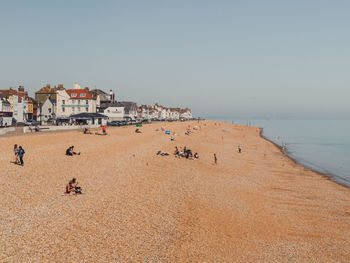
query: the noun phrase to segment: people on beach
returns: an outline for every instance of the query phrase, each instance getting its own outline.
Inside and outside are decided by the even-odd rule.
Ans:
[[[20,165],[23,166],[24,166],[24,162],[23,158],[25,153],[24,148],[23,150],[22,146],[19,146],[18,155],[20,161]]]
[[[242,151],[241,147],[239,145],[238,147],[238,153],[241,153]]]
[[[80,155],[80,151],[79,153],[74,152],[74,146],[70,146],[66,151],[66,155],[71,156],[76,155]]]
[[[215,153],[214,154],[214,160],[215,166],[217,163],[217,157]]]
[[[14,149],[13,152],[14,150],[15,159],[14,163],[17,164],[19,163],[19,159],[18,152],[19,154],[19,149],[17,145],[17,144],[14,145]]]
[[[194,159],[199,159],[199,156],[197,152],[194,154]]]
[[[135,133],[143,133],[137,128],[135,131]]]
[[[175,148],[174,154],[175,158],[180,158],[181,160],[181,157],[192,160],[196,159],[195,158],[193,154],[191,149],[190,149],[185,146],[183,150],[182,149],[180,146],[180,150],[176,145]],[[197,159],[198,157],[198,153],[196,153],[197,155]]]
[[[157,155],[164,156],[169,156],[169,153],[160,151],[159,152],[158,150]]]
[[[83,133],[86,134],[92,134],[92,133],[88,128],[84,128]]]
[[[78,182],[77,182],[76,178],[73,178],[73,179],[69,181],[70,182],[66,185],[66,189],[65,194],[71,194],[69,195],[76,194],[82,194],[82,190],[81,187],[78,186]]]
[[[102,127],[102,131],[103,135],[107,135],[106,131],[106,127],[104,124]]]
[[[179,150],[177,146],[175,146],[174,156],[177,158],[179,155]]]

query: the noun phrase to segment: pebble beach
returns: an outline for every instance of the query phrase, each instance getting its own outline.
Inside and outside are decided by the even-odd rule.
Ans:
[[[261,128],[211,121],[190,121],[147,124],[140,128],[141,134],[134,133],[136,127],[107,127],[108,136],[88,135],[80,131],[46,132],[0,137],[0,262],[350,262],[350,189],[334,182],[322,175],[302,167],[289,158],[275,145],[261,137]],[[186,147],[199,154],[199,160],[178,159],[173,156],[175,146]],[[64,196],[65,186],[75,176],[83,190],[83,195]],[[23,167],[11,163],[14,159],[13,144],[22,145],[26,152]],[[72,145],[82,154],[70,157],[65,155],[65,149]],[[176,133],[175,142],[161,129]],[[169,156],[156,155],[157,151],[168,152]],[[215,166],[213,157],[214,152],[219,160]],[[242,153],[237,153],[238,144],[242,149]],[[190,135],[184,135],[187,129],[191,130]]]

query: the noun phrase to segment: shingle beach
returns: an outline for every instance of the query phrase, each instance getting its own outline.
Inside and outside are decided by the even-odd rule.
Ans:
[[[141,128],[142,134],[135,134],[135,127],[107,128],[108,136],[84,135],[82,131],[46,132],[16,136],[0,137],[0,262],[350,262],[350,189],[333,182],[324,177],[297,164],[282,153],[275,145],[261,137],[259,128],[233,125],[227,123],[210,121],[181,122],[148,124]],[[72,177],[76,177],[85,194],[74,196],[62,196],[66,185]],[[178,159],[173,156],[175,146],[186,147],[199,154],[199,160]],[[13,147],[15,143],[23,146],[26,152],[24,168],[10,162],[14,160]],[[65,149],[72,145],[82,155],[69,157],[65,155]],[[177,134],[175,142],[161,128]],[[157,151],[168,152],[169,156],[156,155]],[[214,166],[213,153],[217,155],[218,163]],[[191,128],[192,134],[185,135],[186,128]],[[239,144],[243,153],[236,152]]]

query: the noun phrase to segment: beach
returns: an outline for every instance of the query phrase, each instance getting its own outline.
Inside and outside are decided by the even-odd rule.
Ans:
[[[350,193],[349,189],[297,164],[272,143],[262,138],[260,128],[234,125],[228,123],[211,121],[189,121],[148,124],[141,128],[142,134],[135,133],[135,126],[107,128],[108,136],[88,135],[81,131],[47,132],[0,137],[0,191],[0,262],[238,262],[350,262]],[[173,156],[175,146],[186,147],[199,154],[199,160],[178,159]],[[75,176],[85,194],[74,196],[63,196],[65,186]],[[26,151],[23,168],[10,162],[14,160],[13,147],[15,143],[22,146]],[[65,156],[65,149],[73,144],[81,156]],[[177,134],[175,142],[161,128]],[[157,151],[168,152],[169,156],[156,155]],[[219,160],[215,166],[213,156],[214,152]],[[191,135],[184,135],[187,128],[191,129]],[[238,144],[242,149],[242,153],[238,153]]]

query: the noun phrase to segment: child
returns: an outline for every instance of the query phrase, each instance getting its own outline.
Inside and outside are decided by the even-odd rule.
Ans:
[[[19,162],[19,158],[18,153],[19,153],[19,149],[16,143],[14,146],[15,161],[13,162],[16,164],[20,163]]]

